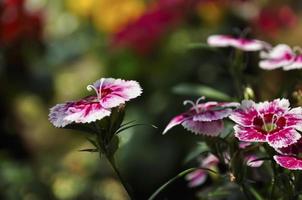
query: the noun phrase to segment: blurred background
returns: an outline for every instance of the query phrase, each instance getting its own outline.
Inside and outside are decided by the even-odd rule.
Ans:
[[[133,187],[137,199],[147,199],[159,186],[182,170],[197,165],[193,162],[185,162],[188,155],[194,148],[200,137],[188,133],[181,127],[177,127],[164,136],[161,133],[171,118],[186,109],[182,104],[183,100],[190,99],[194,100],[203,94],[214,100],[225,101],[232,100],[236,93],[227,62],[230,56],[229,49],[212,50],[203,45],[210,34],[237,34],[249,29],[248,36],[267,41],[273,44],[284,43],[294,46],[302,44],[302,2],[298,0],[129,0],[0,0],[0,179],[0,199],[8,200],[87,199],[123,200],[128,198],[112,169],[105,159],[100,161],[97,154],[78,151],[82,148],[91,148],[84,133],[54,128],[47,119],[50,106],[69,100],[75,100],[90,94],[86,89],[87,85],[102,77],[109,77],[138,80],[144,89],[143,95],[127,104],[126,121],[135,120],[140,123],[148,123],[156,125],[158,129],[146,127],[136,127],[121,134],[121,144],[116,156],[120,171]],[[257,53],[249,53],[244,81],[245,85],[254,88],[257,100],[271,99],[281,94],[286,97],[293,98],[292,93],[301,87],[300,82],[293,82],[287,92],[279,93],[283,83],[291,77],[297,76],[297,72],[263,71],[257,67]],[[188,188],[185,180],[181,179],[162,192],[158,199],[199,199],[198,188]]]

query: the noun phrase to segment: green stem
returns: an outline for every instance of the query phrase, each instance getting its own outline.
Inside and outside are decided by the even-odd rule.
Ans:
[[[276,176],[276,167],[273,160],[272,162],[271,160],[272,164],[271,165],[273,169],[273,176],[271,182],[271,187],[269,199],[272,200],[273,198],[275,188]]]
[[[117,175],[120,180],[120,181],[124,187],[130,198],[130,199],[134,200],[135,199],[134,197],[132,188],[130,186],[122,176],[117,167],[116,166],[114,158],[107,155],[106,156],[106,157],[109,162]]]

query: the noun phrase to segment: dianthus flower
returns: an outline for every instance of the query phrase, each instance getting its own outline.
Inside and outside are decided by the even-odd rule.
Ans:
[[[239,104],[231,102],[232,103],[223,102],[225,103],[220,103],[212,101],[204,103],[198,103],[205,97],[201,97],[195,102],[188,100],[184,101],[184,105],[188,104],[188,103],[192,105],[192,108],[188,111],[179,115],[175,116],[169,123],[165,129],[163,133],[164,134],[173,127],[177,125],[182,124],[184,128],[196,134],[201,134],[211,136],[216,136],[220,133],[223,128],[223,121],[222,119],[227,117],[231,114],[233,110],[232,108],[239,106]]]
[[[237,48],[244,51],[257,51],[261,50],[266,49],[269,45],[263,41],[253,39],[249,39],[240,37],[236,37],[228,35],[213,35],[208,37],[207,42],[210,46],[217,47],[232,47]]]
[[[107,78],[103,78],[90,85],[86,87],[90,91],[94,90],[97,94],[89,96],[77,101],[72,101],[61,104],[55,106],[50,109],[49,120],[57,127],[63,127],[69,124],[74,123],[88,123],[96,121],[101,119],[111,114],[111,109],[125,103],[125,102],[137,97],[143,92],[138,82],[134,81],[127,81],[120,79]]]
[[[281,166],[288,169],[293,170],[302,170],[302,159],[301,155],[302,151],[302,139],[301,139],[296,143],[294,144],[284,148],[276,149],[280,154],[281,155],[276,155],[274,156],[274,160]]]
[[[195,187],[200,185],[204,183],[205,182],[208,175],[208,171],[206,170],[207,169],[209,169],[214,170],[212,169],[218,166],[219,160],[216,156],[212,154],[208,154],[205,158],[200,157],[199,159],[200,165],[201,168],[207,168],[205,169],[198,169],[197,169],[190,173],[185,177],[187,181],[189,181],[188,185],[190,186],[188,187]]]
[[[256,103],[250,100],[243,100],[240,108],[236,110],[231,114],[230,119],[231,119],[238,124],[234,126],[235,135],[240,141],[253,142],[267,142],[271,146],[275,148],[279,148],[286,147],[297,142],[301,137],[300,133],[298,131],[302,131],[302,110],[300,107],[289,109],[289,101],[286,99],[276,99],[270,102],[267,101],[256,104]]]
[[[215,171],[219,163],[219,159],[214,155],[210,153],[205,157],[199,157],[199,163],[200,169],[197,169],[190,173],[185,177],[187,181],[189,181],[188,185],[190,186],[188,187],[195,187],[200,185],[204,183],[205,182],[209,172],[207,169],[209,169]],[[245,153],[244,156],[244,163],[248,166],[254,168],[260,167],[263,163],[263,160],[257,160],[260,158],[256,155],[251,153]],[[228,164],[230,163],[230,157],[229,153],[225,152],[223,154],[224,159],[223,157],[225,163]],[[241,141],[240,146],[241,149],[245,149],[246,147],[251,145],[251,143],[244,143],[244,146],[242,142]],[[201,169],[204,168],[206,169]]]
[[[291,49],[288,45],[284,44],[279,44],[268,52],[261,52],[260,57],[263,59],[259,64],[260,67],[267,70],[270,70],[278,68],[283,68],[283,70],[287,70],[298,69],[302,68],[302,54],[300,48],[297,48],[297,51]]]

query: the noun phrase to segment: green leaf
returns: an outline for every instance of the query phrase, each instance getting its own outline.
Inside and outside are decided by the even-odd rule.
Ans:
[[[125,131],[127,129],[137,126],[149,126],[155,128],[156,129],[158,128],[154,125],[150,124],[132,124],[134,125],[124,126],[115,132],[115,134],[119,134],[121,132]]]
[[[100,150],[96,149],[82,149],[78,151],[82,152],[98,152]]]
[[[203,85],[192,84],[182,83],[184,84],[180,84],[174,87],[173,87],[172,91],[177,94],[183,95],[187,95],[204,96],[208,98],[217,99],[217,100],[230,101],[232,100],[230,96],[220,91],[210,87]]]
[[[85,138],[94,146],[94,147],[99,148],[98,143],[94,140],[88,137]]]

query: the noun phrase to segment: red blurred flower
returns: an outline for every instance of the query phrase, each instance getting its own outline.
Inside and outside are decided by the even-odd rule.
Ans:
[[[112,43],[112,47],[125,47],[133,49],[140,53],[145,53],[149,52],[163,35],[170,29],[178,25],[182,22],[185,16],[194,6],[200,0],[158,0],[155,4],[151,5],[149,9],[139,18],[134,22],[129,24],[113,36]]]
[[[284,5],[285,6],[275,7],[268,7],[261,10],[257,18],[253,21],[255,28],[262,32],[270,37],[276,37],[276,36],[280,30],[284,29],[291,28],[297,24],[297,16],[294,12],[290,6]]]
[[[27,11],[24,7],[24,0],[5,0],[0,3],[0,44],[11,44],[11,43],[26,39],[40,39],[42,34],[42,17],[41,13],[31,13]]]

